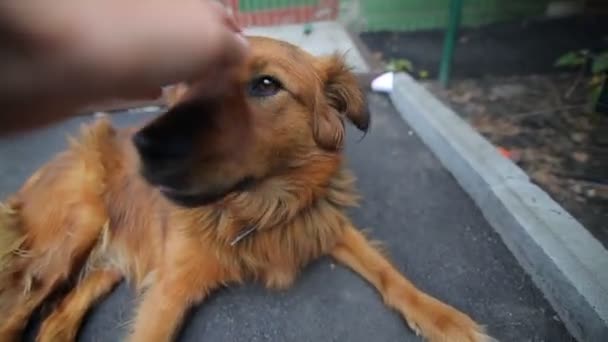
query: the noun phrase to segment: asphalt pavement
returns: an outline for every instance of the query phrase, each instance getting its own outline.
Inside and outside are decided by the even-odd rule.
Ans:
[[[486,327],[491,335],[502,341],[573,341],[555,313],[471,200],[450,174],[404,122],[386,97],[374,94],[369,96],[372,119],[371,131],[361,141],[361,134],[353,129],[349,130],[347,145],[348,162],[359,179],[359,187],[364,197],[361,207],[352,211],[353,220],[359,227],[370,230],[371,236],[384,242],[394,264],[420,288],[466,312]],[[180,335],[180,341],[282,341],[335,341],[366,342],[419,341],[396,313],[385,307],[375,290],[357,275],[326,258],[307,266],[293,288],[279,292],[267,290],[255,284],[229,288],[217,292],[190,314]],[[45,129],[18,137],[0,139],[0,198],[16,190],[29,174],[56,152],[66,146],[65,135],[76,131],[80,123],[91,120],[91,116],[76,118]],[[128,331],[137,299],[127,284],[121,284],[108,298],[100,303],[88,316],[79,337],[81,341],[116,341]],[[138,122],[154,116],[150,113],[126,112],[112,115],[114,122],[119,126]],[[35,319],[28,329],[28,340],[32,342],[38,323]]]

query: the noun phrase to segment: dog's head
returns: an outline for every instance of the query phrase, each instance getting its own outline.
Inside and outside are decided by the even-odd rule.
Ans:
[[[201,89],[195,82],[174,86],[167,94],[169,110],[135,134],[133,139],[140,156],[142,173],[146,180],[160,189],[166,197],[183,206],[197,206],[210,203],[232,192],[242,191],[269,178],[287,173],[305,162],[307,156],[323,154],[339,160],[345,132],[344,119],[348,120],[361,130],[368,129],[369,119],[356,78],[338,56],[317,58],[290,44],[266,38],[250,37],[251,51],[247,61],[235,74],[229,89],[219,95]]]

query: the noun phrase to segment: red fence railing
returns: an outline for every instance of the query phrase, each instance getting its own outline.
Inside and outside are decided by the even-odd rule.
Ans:
[[[337,18],[339,9],[339,0],[318,0],[312,5],[303,5],[294,0],[294,5],[281,5],[277,7],[272,6],[279,1],[265,0],[249,0],[248,6],[242,6],[241,0],[222,0],[221,2],[229,8],[232,12],[239,24],[244,27],[257,26],[269,26],[287,24],[296,24],[317,21],[335,20]],[[245,10],[242,9],[245,7],[250,7]]]

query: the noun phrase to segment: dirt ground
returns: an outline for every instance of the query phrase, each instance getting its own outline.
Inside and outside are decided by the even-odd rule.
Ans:
[[[584,49],[602,51],[608,49],[608,17],[583,16],[558,19],[536,19],[491,25],[479,28],[465,28],[460,31],[453,66],[453,79],[447,92],[435,82],[443,41],[444,32],[440,30],[413,32],[382,32],[362,33],[361,38],[373,56],[386,64],[392,59],[407,59],[413,63],[413,77],[418,77],[421,70],[427,71],[430,79],[422,81],[436,96],[457,112],[508,157],[518,164],[529,176],[596,236],[608,248],[608,117],[591,113],[585,79],[577,80],[577,70],[561,70],[554,67],[555,60],[564,53]]]
[[[608,246],[608,118],[597,114],[589,114],[587,102],[588,92],[586,86],[572,87],[576,80],[576,74],[492,77],[454,81],[449,90],[445,90],[435,82],[425,82],[425,86],[466,120],[499,149],[506,157],[510,158],[529,174],[532,180],[546,191],[595,235],[603,244]]]

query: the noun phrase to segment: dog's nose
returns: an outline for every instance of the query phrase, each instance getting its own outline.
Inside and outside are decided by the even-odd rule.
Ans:
[[[133,142],[142,159],[149,161],[171,161],[185,158],[189,153],[190,145],[187,141],[187,139],[183,139],[178,136],[172,137],[164,137],[161,139],[151,136],[144,130],[135,134],[133,138]]]

